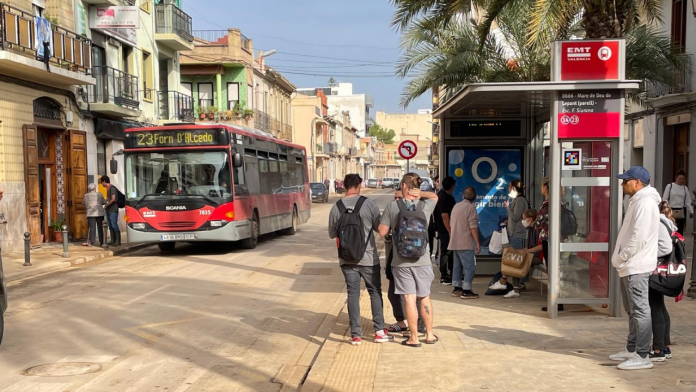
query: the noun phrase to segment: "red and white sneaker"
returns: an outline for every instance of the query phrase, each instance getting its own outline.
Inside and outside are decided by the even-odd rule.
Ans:
[[[393,336],[388,334],[387,329],[384,329],[380,331],[376,331],[374,340],[376,343],[380,343],[389,342],[394,340]]]
[[[357,346],[361,345],[362,341],[361,337],[355,336],[353,336],[350,341],[351,345]]]

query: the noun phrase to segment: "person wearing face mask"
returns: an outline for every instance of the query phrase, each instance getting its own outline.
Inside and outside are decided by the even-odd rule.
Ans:
[[[524,194],[525,187],[520,180],[512,180],[509,186],[509,196],[512,202],[506,201],[505,205],[508,211],[508,220],[507,229],[509,237],[509,245],[514,249],[524,249],[525,244],[524,243],[527,237],[527,230],[522,223],[524,212],[531,207],[529,207],[529,203]]]
[[[521,224],[527,231],[526,243],[528,244],[527,253],[537,253],[542,250],[542,246],[539,240],[538,233],[534,226],[537,219],[537,213],[535,209],[530,209],[523,212]],[[504,295],[504,298],[515,298],[520,297],[520,291],[525,288],[523,279],[521,278],[512,277],[513,290]],[[506,290],[508,277],[503,275],[499,281],[489,287],[489,289],[496,290]],[[534,258],[532,264],[541,264],[540,259]],[[534,245],[533,247],[529,248],[530,245]]]

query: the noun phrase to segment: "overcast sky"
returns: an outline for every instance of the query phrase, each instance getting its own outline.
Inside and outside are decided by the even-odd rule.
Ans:
[[[393,76],[394,63],[399,57],[398,44],[399,37],[390,26],[393,9],[387,0],[245,0],[182,0],[183,8],[193,19],[194,30],[221,30],[231,27],[241,29],[242,33],[253,40],[255,51],[275,49],[279,53],[267,58],[267,63],[282,73],[298,87],[323,87],[327,85],[329,76],[333,75],[337,81],[353,82],[355,93],[366,93],[374,96],[376,106],[370,111],[373,118],[376,110],[394,113],[403,112],[398,100],[405,82]],[[407,111],[412,113],[422,108],[430,108],[430,93],[410,105]]]

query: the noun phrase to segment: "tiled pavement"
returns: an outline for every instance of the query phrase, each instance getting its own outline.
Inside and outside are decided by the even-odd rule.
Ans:
[[[693,363],[696,358],[696,301],[687,299],[680,303],[668,302],[672,322],[673,358],[664,363],[656,363],[652,370],[634,371],[621,371],[606,357],[624,348],[627,329],[627,318],[611,318],[605,309],[590,310],[581,305],[568,305],[558,318],[550,321],[540,309],[547,301],[539,295],[538,281],[533,281],[521,298],[484,297],[467,301],[451,297],[451,287],[433,284],[433,306],[435,314],[435,330],[440,338],[440,343],[415,349],[402,346],[400,335],[394,343],[378,344],[372,342],[369,302],[365,291],[361,303],[365,340],[361,346],[354,347],[346,343],[349,337],[347,310],[343,308],[337,322],[307,376],[302,391],[377,391],[381,392],[428,391],[556,391],[563,390],[588,391],[614,390],[619,391],[696,391],[696,374]],[[482,295],[490,278],[476,278],[474,290]],[[388,324],[394,321],[385,292],[385,315]]]

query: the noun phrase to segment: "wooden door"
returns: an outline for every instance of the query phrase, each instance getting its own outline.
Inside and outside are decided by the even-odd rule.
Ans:
[[[676,177],[676,173],[680,170],[686,171],[689,166],[689,123],[685,124],[679,124],[674,126],[674,170],[673,175],[670,181],[673,181]]]
[[[31,233],[31,246],[38,246],[41,242],[41,200],[39,186],[38,142],[38,131],[35,125],[23,125],[24,152],[24,165],[25,179],[27,231]]]
[[[83,198],[87,190],[87,166],[86,133],[83,131],[74,131],[72,130],[68,132],[68,143],[67,178],[68,210],[70,218],[69,223],[71,232],[74,239],[83,239],[87,238],[88,230],[87,216],[86,208],[83,204]]]

